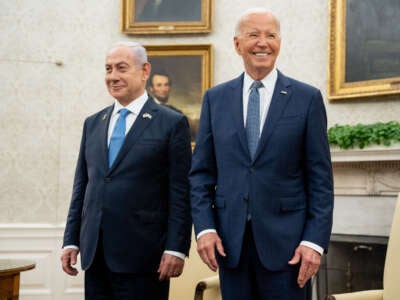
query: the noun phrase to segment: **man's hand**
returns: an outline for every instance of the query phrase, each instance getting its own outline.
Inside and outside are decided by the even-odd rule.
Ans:
[[[201,235],[197,241],[197,250],[200,256],[203,261],[211,270],[215,272],[218,268],[218,264],[216,260],[215,248],[221,256],[225,257],[226,255],[223,247],[222,242],[217,233],[209,232]]]
[[[170,254],[164,253],[162,256],[160,264],[157,272],[159,273],[159,280],[161,281],[166,280],[172,277],[177,277],[182,274],[183,269],[184,265],[184,260],[176,256]]]
[[[70,275],[75,276],[79,273],[77,269],[73,267],[77,262],[77,256],[80,250],[67,248],[62,251],[61,260],[62,264],[62,268],[64,272]]]
[[[316,274],[319,268],[321,260],[321,256],[318,252],[311,248],[303,245],[299,245],[296,249],[293,258],[288,262],[291,266],[297,264],[301,261],[297,282],[300,287],[303,288],[305,284],[312,276]]]

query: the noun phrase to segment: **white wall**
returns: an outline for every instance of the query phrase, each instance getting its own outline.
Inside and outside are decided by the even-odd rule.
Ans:
[[[21,273],[20,288],[20,300],[79,300],[83,299],[83,274],[81,271],[77,277],[67,276],[61,272],[60,263],[60,244],[62,239],[63,227],[61,226],[45,224],[0,224],[0,259],[27,259],[35,261],[36,265],[34,269]]]
[[[0,258],[15,253],[44,260],[53,273],[47,273],[40,266],[35,272],[41,272],[38,277],[26,274],[36,280],[41,276],[48,276],[50,284],[60,285],[53,275],[57,274],[60,240],[71,193],[72,181],[84,117],[97,111],[111,102],[104,85],[104,55],[109,46],[120,40],[136,40],[146,45],[175,44],[212,44],[214,48],[214,84],[220,83],[240,74],[242,70],[241,60],[233,50],[232,33],[237,17],[244,9],[254,6],[267,5],[280,17],[283,37],[281,53],[278,63],[279,69],[285,73],[319,87],[325,96],[327,90],[328,42],[328,1],[314,0],[272,0],[268,1],[252,0],[215,0],[214,29],[211,34],[148,36],[130,36],[119,33],[120,5],[118,0],[2,0],[0,4],[0,36],[2,44],[0,48],[0,218],[2,234],[12,231],[10,241],[3,237],[0,243]],[[394,96],[376,100],[343,101],[332,103],[326,102],[329,124],[386,121],[398,119],[400,112],[400,97]],[[36,230],[40,234],[45,233],[40,247],[33,254],[23,247],[34,247],[38,245],[27,232],[35,235]],[[12,238],[20,223],[23,228]],[[62,61],[62,67],[55,64],[56,60]],[[75,286],[73,281],[62,286]],[[52,244],[49,249],[46,243]],[[35,299],[30,297],[21,299]]]

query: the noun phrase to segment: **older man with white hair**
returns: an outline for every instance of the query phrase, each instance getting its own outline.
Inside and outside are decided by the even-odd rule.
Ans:
[[[327,250],[332,226],[333,194],[332,172],[327,134],[327,121],[322,96],[318,89],[283,75],[275,66],[281,45],[280,24],[274,14],[263,8],[255,8],[244,12],[237,23],[234,44],[236,50],[243,60],[245,72],[237,78],[212,88],[205,93],[190,175],[192,215],[196,234],[198,251],[203,261],[213,270],[219,270],[223,300],[300,300],[306,297],[305,284],[318,270],[322,253]]]

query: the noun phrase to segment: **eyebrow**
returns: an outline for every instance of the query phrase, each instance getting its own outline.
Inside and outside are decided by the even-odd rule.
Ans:
[[[106,63],[105,66],[118,65],[116,66],[121,65],[125,65],[129,66],[129,63],[128,63],[124,61],[119,61],[121,62],[113,63]]]

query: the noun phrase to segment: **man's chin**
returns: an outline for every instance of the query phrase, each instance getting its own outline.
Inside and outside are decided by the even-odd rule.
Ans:
[[[126,94],[121,91],[110,91],[110,95],[116,99],[118,99],[126,97]]]
[[[125,105],[130,102],[131,102],[131,98],[127,97],[126,94],[118,93],[110,93],[112,97],[118,101],[120,103],[124,105]]]

